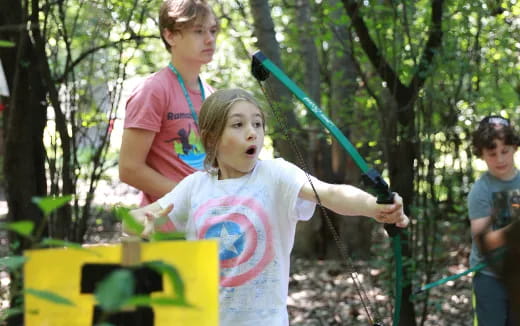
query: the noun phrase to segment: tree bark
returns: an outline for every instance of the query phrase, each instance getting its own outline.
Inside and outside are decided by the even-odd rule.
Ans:
[[[43,131],[45,127],[47,114],[46,91],[38,67],[33,63],[37,61],[34,45],[31,41],[31,36],[26,28],[27,20],[20,2],[2,1],[0,5],[0,25],[7,25],[13,27],[0,32],[0,39],[9,40],[17,45],[13,48],[0,48],[0,57],[4,64],[7,82],[11,93],[6,110],[5,151],[4,171],[6,182],[6,192],[9,211],[7,217],[9,221],[29,220],[34,222],[37,229],[42,222],[42,214],[38,207],[32,203],[33,196],[46,196],[45,161],[45,151],[43,141]],[[17,249],[17,253],[21,253],[25,249],[30,248],[31,242],[27,239],[11,234],[11,241],[20,241],[21,246]],[[43,230],[45,235],[46,226]]]
[[[413,182],[414,178],[414,162],[417,157],[415,140],[418,139],[414,125],[415,114],[414,105],[420,90],[423,86],[426,79],[430,74],[432,61],[435,53],[442,44],[442,21],[444,0],[432,0],[431,9],[431,20],[428,37],[419,60],[416,71],[408,85],[403,84],[370,35],[369,31],[360,11],[360,5],[358,1],[352,0],[342,0],[345,9],[350,18],[362,48],[380,77],[388,85],[387,90],[391,97],[391,101],[377,101],[381,103],[391,103],[381,107],[382,136],[392,189],[398,192],[403,198],[405,206],[405,211],[409,214],[408,206],[413,202],[414,194]],[[400,325],[415,325],[415,313],[410,298],[412,292],[410,278],[405,272],[405,284],[403,288],[402,306],[400,318]],[[411,258],[411,254],[406,237],[402,234],[403,256],[407,259]]]
[[[258,40],[257,44],[259,48],[267,58],[283,70],[283,66],[281,61],[279,45],[275,37],[274,23],[271,16],[269,4],[267,0],[250,0],[251,13],[254,21],[254,33]],[[271,77],[265,82],[268,99],[274,107],[282,116],[289,130],[301,130],[293,110],[290,92],[275,78]],[[280,123],[276,123],[274,128],[276,133],[273,142],[277,154],[292,162],[298,163],[298,159],[290,142],[283,135],[286,131]],[[303,148],[303,146],[298,146],[306,142],[300,135],[293,135],[294,140],[298,148]],[[301,153],[303,157],[306,157],[305,153]]]
[[[0,32],[0,39],[11,41],[17,45],[12,48],[0,48],[0,57],[5,68],[7,82],[10,92],[5,113],[6,122],[4,171],[7,201],[9,209],[7,216],[9,223],[24,220],[32,221],[37,229],[41,230],[42,234],[46,234],[48,229],[44,223],[42,213],[32,201],[33,196],[46,196],[45,163],[45,151],[43,141],[43,132],[46,122],[46,88],[42,83],[38,68],[34,66],[35,58],[35,50],[30,37],[30,32],[25,28],[27,20],[22,3],[2,0],[0,4],[0,26],[11,26]],[[33,246],[32,240],[11,232],[9,236],[10,244],[20,244],[14,247],[12,254],[19,255],[25,250]],[[13,306],[18,305],[21,299],[23,284],[21,280],[12,282],[11,291],[14,296],[10,298]],[[23,315],[14,315],[7,319],[7,325],[23,325]]]
[[[358,87],[357,81],[358,71],[352,56],[352,47],[348,41],[349,33],[346,26],[339,24],[332,24],[334,37],[330,41],[329,59],[330,63],[330,111],[331,120],[335,122],[342,132],[351,142],[355,142],[358,137],[361,126],[357,121],[361,114],[353,110],[354,105],[353,100]],[[342,241],[347,244],[351,251],[362,257],[368,257],[370,252],[372,242],[371,237],[374,223],[364,218],[349,218],[339,217],[338,226]],[[338,141],[333,138],[331,152],[332,165],[331,170],[332,178],[331,182],[358,185],[361,179],[361,171]],[[336,9],[329,14],[333,20],[340,19],[345,10],[338,9],[339,0],[332,0],[328,5]]]
[[[301,46],[298,50],[302,63],[302,67],[304,72],[303,89],[318,106],[320,105],[320,83],[321,81],[318,51],[314,43],[312,25],[310,24],[311,12],[310,4],[308,0],[297,0],[295,9],[296,21],[297,25],[302,27],[298,29],[298,39]],[[314,257],[323,256],[323,247],[325,236],[319,232],[322,228],[322,213],[320,209],[316,209],[313,218],[308,221],[297,224],[296,234],[293,251],[295,255],[302,257]],[[319,154],[326,149],[319,146],[323,143],[317,135],[321,133],[318,128],[311,127],[305,131],[308,133],[307,153],[308,173],[312,174],[320,179],[324,178],[317,169],[323,162],[323,156]],[[317,124],[311,122],[309,125],[313,126]]]

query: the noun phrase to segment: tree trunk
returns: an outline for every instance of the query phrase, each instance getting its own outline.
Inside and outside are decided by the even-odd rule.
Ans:
[[[330,71],[330,113],[331,119],[351,142],[355,142],[361,126],[357,122],[361,114],[353,110],[354,105],[353,99],[358,88],[357,83],[358,72],[352,57],[352,50],[347,40],[349,34],[347,28],[340,24],[333,24],[334,36],[330,42],[330,67],[327,71]],[[362,257],[366,257],[370,254],[372,230],[375,224],[365,218],[341,218],[338,224],[341,240],[351,248],[351,252]],[[358,186],[361,179],[361,172],[344,148],[333,138],[332,143],[332,164],[331,168],[332,178],[331,182],[349,184]],[[336,5],[340,2],[333,0],[329,5],[336,9],[330,13],[332,20],[340,19],[344,11]]]
[[[46,196],[45,161],[45,151],[43,141],[43,132],[46,122],[47,109],[46,96],[47,91],[40,74],[39,69],[35,65],[35,50],[28,32],[24,27],[27,23],[21,3],[3,0],[0,4],[0,25],[11,27],[0,32],[0,39],[9,40],[17,45],[13,48],[0,48],[0,57],[4,64],[7,82],[11,93],[6,111],[5,149],[4,174],[5,172],[7,201],[9,209],[8,216],[8,221],[32,220],[37,228],[42,224],[42,214],[38,207],[32,203],[33,196]],[[31,244],[27,238],[22,238],[12,235],[11,241],[20,241],[21,245],[17,250],[20,254],[24,249],[30,248]],[[46,234],[44,226],[43,234]]]
[[[34,66],[35,58],[34,48],[29,33],[25,27],[27,19],[20,2],[15,2],[3,0],[0,4],[0,26],[9,27],[0,31],[0,39],[11,41],[17,45],[13,48],[0,48],[0,57],[4,64],[7,82],[11,94],[5,113],[6,125],[5,136],[5,156],[3,168],[5,177],[7,202],[9,209],[7,217],[9,222],[28,220],[33,222],[37,230],[43,234],[47,234],[47,227],[44,223],[42,213],[36,205],[32,203],[33,196],[46,196],[45,163],[45,151],[43,141],[43,132],[46,122],[46,89],[42,83],[38,68]],[[13,246],[13,254],[18,255],[33,245],[32,241],[13,233],[9,233],[9,240],[11,244],[19,243],[19,246]],[[23,281],[15,278],[11,287],[11,292],[22,296]],[[23,325],[23,315],[14,315],[7,319],[7,325]],[[11,301],[12,306],[18,306],[22,298],[12,296]]]
[[[254,21],[254,33],[258,40],[257,44],[259,49],[276,65],[283,70],[280,54],[279,45],[275,37],[274,24],[271,16],[269,4],[267,0],[250,0],[251,13]],[[271,77],[264,83],[267,87],[267,95],[274,106],[273,110],[277,110],[285,121],[289,130],[301,130],[293,110],[290,92],[275,78]],[[279,123],[275,123],[275,133],[273,139],[274,146],[278,155],[283,157],[289,161],[297,163],[298,159],[289,141],[283,135],[286,131]],[[293,138],[297,145],[305,144],[305,141],[301,135],[292,135]],[[302,146],[296,146],[301,149],[305,147]],[[303,157],[306,157],[305,153],[301,153]]]
[[[302,67],[305,77],[303,83],[302,88],[317,105],[320,105],[320,68],[318,54],[314,41],[311,20],[311,10],[309,0],[297,0],[295,11],[297,25],[302,27],[298,29],[298,39],[301,46],[298,50],[298,55],[302,62]],[[323,256],[324,252],[324,239],[327,239],[319,232],[322,228],[322,212],[317,208],[311,220],[297,224],[293,254],[302,257],[315,257]],[[326,149],[321,147],[322,143],[317,135],[321,133],[319,128],[311,127],[305,131],[308,134],[307,153],[306,159],[308,171],[307,172],[321,179],[324,177],[319,172],[318,168],[323,162],[320,153]],[[310,121],[309,126],[317,126],[316,121]]]
[[[409,205],[413,203],[414,195],[413,187],[414,173],[414,164],[417,144],[413,142],[419,138],[414,128],[415,118],[414,105],[419,93],[423,86],[426,79],[430,74],[433,57],[435,53],[442,46],[442,24],[444,0],[432,0],[431,7],[431,19],[428,36],[414,74],[409,84],[405,85],[400,81],[399,76],[393,69],[372,38],[362,16],[360,4],[354,0],[342,0],[345,9],[351,20],[361,46],[382,80],[386,82],[388,87],[382,90],[382,94],[391,94],[390,101],[379,99],[377,103],[390,103],[380,105],[384,148],[392,189],[402,195],[405,206],[405,212],[409,213]],[[411,277],[405,273],[405,282],[403,288],[402,307],[400,317],[400,325],[415,325],[415,311],[410,299],[411,292]],[[411,254],[408,240],[402,233],[402,252],[405,259],[411,259]]]

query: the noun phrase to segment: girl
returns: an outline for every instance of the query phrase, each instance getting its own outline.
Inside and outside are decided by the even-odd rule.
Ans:
[[[220,241],[220,326],[263,325],[277,326],[288,325],[286,302],[288,291],[290,253],[293,245],[296,223],[310,218],[313,214],[317,200],[305,172],[296,166],[280,158],[271,160],[259,160],[258,156],[264,144],[265,117],[256,100],[246,91],[239,89],[217,91],[208,97],[201,108],[200,121],[202,142],[207,154],[205,162],[206,171],[197,172],[185,178],[171,192],[147,207],[132,211],[133,215],[146,224],[144,236],[154,231],[153,223],[158,217],[167,215],[177,229],[185,231],[188,240],[216,238]],[[374,196],[352,186],[327,184],[311,176],[312,182],[324,206],[343,215],[359,215],[377,217],[378,222],[395,223],[401,227],[406,227],[409,218],[403,213],[401,197],[396,194],[394,205],[378,205]]]

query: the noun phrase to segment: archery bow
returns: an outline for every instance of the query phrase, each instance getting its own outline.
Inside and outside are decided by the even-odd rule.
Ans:
[[[296,96],[304,105],[324,126],[336,139],[345,150],[346,150],[363,174],[363,178],[366,183],[373,188],[377,196],[377,202],[383,204],[389,204],[393,203],[394,197],[387,184],[376,169],[370,168],[352,144],[336,126],[310,98],[287,76],[272,62],[261,52],[257,51],[252,58],[252,75],[259,81],[265,81],[271,73],[276,78]],[[402,263],[401,240],[400,232],[399,228],[392,224],[385,224],[384,228],[392,239],[392,243],[395,259],[395,276],[396,280],[395,289],[395,299],[393,319],[393,326],[398,326],[399,322],[401,302],[402,298]],[[383,324],[375,323],[374,326]]]
[[[503,259],[506,251],[504,247],[498,249],[485,261],[478,264],[459,273],[445,277],[435,281],[422,286],[413,293],[412,297],[420,293],[428,290],[434,287],[444,284],[448,282],[459,278],[465,275],[472,273],[476,273],[485,268],[489,266],[489,263],[494,263],[499,260]]]

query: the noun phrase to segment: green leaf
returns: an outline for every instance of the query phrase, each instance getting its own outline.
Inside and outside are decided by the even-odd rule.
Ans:
[[[10,41],[2,40],[0,40],[0,47],[9,48],[15,47],[15,43]]]
[[[124,269],[119,269],[108,275],[104,280],[100,282],[95,291],[95,298],[103,310],[109,312],[114,312],[120,310],[133,295],[135,290],[135,281],[131,272],[131,271]]]
[[[154,261],[150,262],[147,262],[143,264],[161,273],[162,274],[166,274],[168,280],[171,282],[175,297],[174,299],[181,305],[189,305],[186,300],[185,293],[184,283],[179,273],[175,267],[162,261]]]
[[[40,245],[44,246],[57,247],[63,247],[82,251],[87,252],[93,254],[97,256],[101,256],[101,254],[95,251],[85,247],[78,243],[63,240],[57,239],[48,238],[44,238],[40,243]]]
[[[4,229],[12,231],[19,234],[23,236],[29,236],[32,232],[34,228],[34,222],[30,221],[17,221],[19,222],[4,223],[0,224],[0,229]]]
[[[50,291],[27,288],[23,291],[27,294],[29,294],[44,300],[49,301],[53,303],[62,305],[75,306],[74,302],[68,299]]]
[[[155,241],[179,240],[185,240],[186,238],[186,233],[184,232],[179,232],[175,231],[177,232],[157,232],[153,234],[150,236],[150,240]]]
[[[116,207],[114,211],[114,215],[122,221],[124,225],[125,230],[127,230],[134,234],[136,234],[140,235],[144,230],[144,226],[140,223],[131,215],[129,210],[128,208],[120,207]]]
[[[78,249],[83,249],[83,248],[80,243],[71,242],[63,240],[50,238],[44,238],[41,242],[41,244],[47,246],[64,247]]]
[[[17,307],[12,307],[14,308],[9,308],[1,311],[0,314],[0,321],[3,321],[14,316],[23,314],[24,313],[23,308]],[[29,311],[28,311],[29,313],[31,312]]]
[[[9,269],[10,270],[15,270],[19,268],[27,261],[27,257],[21,256],[10,256],[6,257],[0,258],[0,267],[5,267]]]
[[[57,197],[34,197],[32,198],[32,202],[38,205],[45,215],[48,215],[53,211],[61,207],[67,203],[72,199],[72,195],[65,195],[67,196]]]
[[[141,296],[135,296],[129,299],[126,303],[130,305],[141,306],[148,306],[152,305],[165,306],[173,306],[190,307],[194,307],[185,301],[179,298],[175,297],[157,297],[153,298],[149,296],[145,296],[139,295]]]

